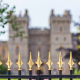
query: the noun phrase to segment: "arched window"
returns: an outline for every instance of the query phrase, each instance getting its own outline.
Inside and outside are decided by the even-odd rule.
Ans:
[[[20,40],[21,41],[24,39],[21,37]]]
[[[15,40],[14,36],[13,38],[13,42]]]
[[[3,58],[5,55],[5,49],[3,47],[2,54]]]
[[[58,37],[56,37],[56,41],[58,41]]]
[[[18,56],[19,52],[19,47],[17,47],[16,49],[16,53]]]
[[[64,37],[64,41],[66,41],[66,37]]]

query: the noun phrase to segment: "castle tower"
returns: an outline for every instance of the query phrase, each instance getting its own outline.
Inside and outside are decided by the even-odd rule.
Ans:
[[[27,66],[28,58],[28,38],[27,39],[22,37],[15,37],[13,38],[9,38],[8,51],[10,52],[11,60],[13,64],[11,67],[12,73],[14,74],[18,74],[18,65],[16,64],[18,61],[19,56],[19,52],[21,52],[21,57],[22,61],[24,64],[22,66],[22,71],[24,72],[21,72],[27,74],[28,72],[28,64]],[[22,24],[16,27],[24,27],[20,30],[22,31],[26,31],[25,32],[23,36],[27,36],[28,37],[28,29],[29,19],[27,13],[27,9],[24,16],[25,17],[18,16],[20,17],[16,17],[18,18],[14,21],[14,23],[18,23]],[[14,36],[15,32],[16,31],[13,31],[11,27],[11,22],[9,25],[9,36]],[[14,15],[11,16],[14,17]]]
[[[70,30],[71,16],[69,11],[65,11],[64,15],[62,17],[58,15],[59,16],[55,16],[53,12],[53,10],[52,10],[50,18],[50,49],[52,57],[52,60],[54,64],[53,63],[52,70],[52,74],[58,74],[58,67],[57,63],[59,59],[58,56],[59,58],[59,53],[61,50],[62,54],[62,58],[64,63],[63,68],[63,72],[61,73],[66,74],[70,73],[69,72],[69,68],[68,61],[70,60],[64,60],[65,53],[66,53],[64,49],[67,48],[71,48],[72,47],[72,43]]]

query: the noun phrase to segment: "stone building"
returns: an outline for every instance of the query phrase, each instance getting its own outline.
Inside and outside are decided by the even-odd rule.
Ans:
[[[21,52],[21,56],[23,63],[24,63],[22,67],[22,71],[25,71],[26,74],[28,74],[28,67],[27,63],[29,59],[29,53],[32,52],[33,63],[34,62],[37,60],[37,55],[38,51],[40,51],[41,61],[44,63],[41,66],[41,74],[48,74],[48,68],[46,64],[46,63],[48,60],[48,54],[50,50],[51,54],[51,55],[53,63],[54,63],[52,67],[52,74],[58,74],[58,67],[57,63],[59,59],[59,51],[63,52],[62,53],[62,58],[64,62],[63,69],[63,74],[68,74],[69,72],[69,68],[68,64],[67,64],[69,60],[65,60],[64,57],[65,53],[64,48],[72,48],[72,37],[70,31],[71,15],[69,11],[65,11],[62,17],[58,15],[59,16],[54,15],[53,9],[51,12],[50,19],[50,29],[44,29],[43,31],[39,28],[32,28],[30,29],[28,28],[29,24],[29,18],[26,12],[24,16],[24,17],[19,16],[16,21],[16,22],[20,22],[23,27],[25,27],[22,29],[26,32],[25,33],[24,35],[28,37],[27,39],[18,37],[19,38],[9,38],[9,41],[5,43],[0,42],[0,55],[1,53],[2,57],[6,57],[5,60],[6,62],[7,56],[6,56],[9,50],[11,56],[11,60],[13,63],[14,64],[10,67],[13,69],[11,69],[13,74],[17,74],[18,73],[17,69],[18,71],[18,65],[17,67],[16,63],[18,60],[18,56],[19,52]],[[13,35],[14,33],[14,32],[11,28],[11,24],[9,24],[9,36]],[[33,66],[33,74],[37,74],[37,66],[35,63]]]

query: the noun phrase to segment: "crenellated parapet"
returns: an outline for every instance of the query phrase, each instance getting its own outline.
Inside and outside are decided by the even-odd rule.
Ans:
[[[28,25],[29,21],[29,17],[27,13],[27,11],[26,9],[24,16],[21,16],[21,11],[19,15],[20,16],[17,16],[12,13],[12,18],[17,17],[17,19],[13,21],[16,23],[27,23]]]
[[[32,28],[30,29],[29,30],[29,34],[32,35],[49,35],[50,33],[50,29],[44,28],[44,30],[43,30],[40,28]]]
[[[70,11],[65,11],[63,15],[63,16],[58,15],[56,16],[53,11],[52,9],[50,19],[50,26],[53,22],[53,24],[58,24],[62,23],[66,24],[67,23],[71,23],[71,16]]]

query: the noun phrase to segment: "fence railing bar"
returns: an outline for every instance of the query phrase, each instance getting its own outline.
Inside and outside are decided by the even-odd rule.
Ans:
[[[33,76],[25,75],[20,75],[22,76],[18,75],[0,75],[0,78],[26,78],[37,79],[38,77],[47,78],[80,78],[80,75],[37,75],[39,76],[35,75],[37,76],[31,75]]]

